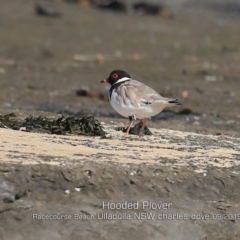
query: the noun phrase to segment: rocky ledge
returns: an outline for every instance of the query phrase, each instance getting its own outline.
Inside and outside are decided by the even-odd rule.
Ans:
[[[125,138],[122,132],[116,131],[116,125],[103,125],[107,135],[103,137],[93,137],[70,135],[55,135],[0,129],[1,142],[0,151],[0,239],[39,239],[39,235],[44,239],[112,239],[163,239],[167,240],[192,239],[225,239],[240,239],[240,211],[238,186],[240,182],[240,139],[223,136],[204,135],[163,129],[159,130],[151,129],[153,135],[140,138],[136,136]]]

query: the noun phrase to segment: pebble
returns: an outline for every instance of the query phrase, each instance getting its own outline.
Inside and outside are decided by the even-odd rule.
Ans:
[[[217,77],[215,76],[206,75],[205,78],[206,81],[216,81],[217,79]]]
[[[189,92],[187,91],[183,91],[181,95],[183,99],[184,98],[188,98],[189,96]]]
[[[234,120],[230,119],[232,120],[227,120],[226,123],[227,125],[231,125],[235,123],[235,120]]]
[[[192,124],[196,126],[199,126],[200,125],[199,121],[193,121],[193,123]]]
[[[65,194],[68,195],[70,194],[70,190],[65,190]]]
[[[0,73],[4,74],[5,73],[5,69],[4,68],[0,68]]]
[[[200,117],[198,116],[193,116],[194,120],[198,121],[199,119],[200,121]]]
[[[76,186],[75,191],[80,192],[81,190],[81,188],[77,188]]]

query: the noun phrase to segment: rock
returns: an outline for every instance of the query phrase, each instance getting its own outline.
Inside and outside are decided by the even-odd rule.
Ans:
[[[81,190],[81,188],[74,187],[76,188],[73,189],[77,192],[80,192]]]
[[[135,13],[141,14],[142,15],[146,14],[147,15],[159,15],[163,17],[164,18],[172,18],[172,14],[165,8],[158,4],[154,4],[145,2],[137,2],[133,4],[132,7],[134,9]]]
[[[39,3],[38,2],[35,6],[35,13],[39,16],[41,16],[53,18],[59,18],[61,15],[61,13],[54,9],[54,7],[49,6],[45,4]]]
[[[108,101],[108,97],[107,94],[104,94],[99,92],[91,91],[88,87],[84,86],[80,87],[76,92],[76,95],[82,97],[99,98],[97,99]]]
[[[142,125],[142,121],[140,121],[140,122],[134,125],[134,127],[131,127],[129,131],[129,134],[136,135],[138,136],[140,133]],[[146,125],[142,133],[144,135],[152,135],[152,133]],[[122,127],[117,127],[116,129],[117,131],[121,131],[125,133],[127,130],[127,126],[126,128]]]
[[[15,196],[10,193],[6,192],[2,193],[0,193],[0,201],[2,201],[6,203],[10,203],[15,201]]]
[[[91,2],[94,6],[99,8],[101,9],[108,10],[116,12],[125,12],[127,11],[127,7],[125,3],[121,0],[107,0],[109,1],[103,0],[91,0]]]
[[[206,82],[207,81],[213,82],[217,80],[217,77],[215,76],[206,75],[205,78]]]
[[[65,194],[68,195],[70,194],[70,190],[65,190]]]
[[[177,113],[179,114],[188,115],[192,113],[193,113],[191,109],[185,108],[181,110]]]
[[[187,91],[183,91],[181,95],[183,99],[184,97],[185,99],[189,97],[189,92]]]

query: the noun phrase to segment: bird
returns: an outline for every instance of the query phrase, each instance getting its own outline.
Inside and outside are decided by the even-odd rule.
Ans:
[[[139,133],[140,138],[147,123],[147,118],[154,116],[163,111],[164,107],[170,107],[182,104],[177,99],[167,98],[163,97],[152,88],[139,81],[135,80],[126,72],[122,70],[115,70],[110,73],[109,77],[101,81],[101,83],[109,83],[111,86],[108,93],[109,100],[114,110],[124,117],[129,118],[129,123],[125,135],[128,136],[129,132],[134,120],[141,119],[143,123]]]

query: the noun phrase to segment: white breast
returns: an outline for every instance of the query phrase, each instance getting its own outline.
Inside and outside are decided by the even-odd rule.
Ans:
[[[125,105],[119,98],[116,91],[115,92],[115,88],[112,92],[111,98],[110,100],[110,96],[109,94],[109,99],[111,104],[115,111],[119,113],[121,115],[125,117],[128,117],[134,114],[131,113],[131,107],[129,106],[125,106]]]
[[[114,88],[114,90],[112,91],[111,100],[110,99],[110,95],[109,98],[110,102],[115,111],[117,112],[124,117],[128,117],[134,115],[139,119],[148,118],[152,116],[156,115],[161,112],[164,108],[165,107],[161,104],[162,105],[151,104],[153,105],[148,105],[144,104],[137,108],[130,104],[124,104],[124,102],[119,98],[117,93]]]

